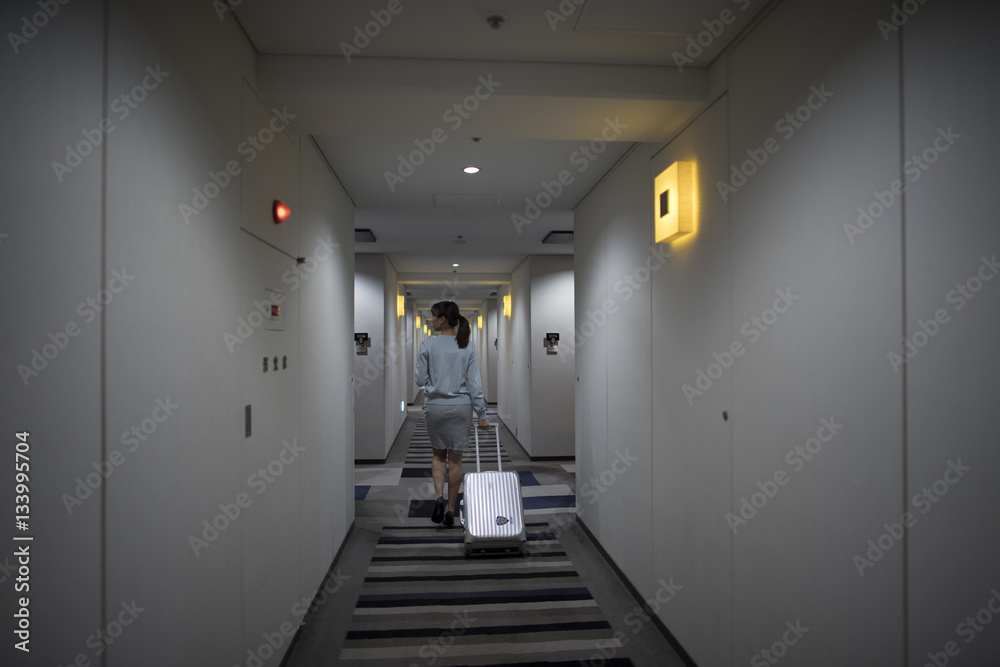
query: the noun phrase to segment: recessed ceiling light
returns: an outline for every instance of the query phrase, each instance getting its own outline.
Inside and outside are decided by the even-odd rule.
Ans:
[[[461,266],[457,263],[453,263],[452,266],[454,267],[458,267]]]
[[[477,167],[473,166],[468,166],[463,169],[464,172],[470,174],[474,174],[479,172],[481,170]]]

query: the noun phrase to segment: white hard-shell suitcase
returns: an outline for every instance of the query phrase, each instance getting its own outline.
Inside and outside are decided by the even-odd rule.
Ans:
[[[475,436],[477,472],[465,474],[463,499],[460,515],[465,529],[464,540],[466,555],[525,553],[527,542],[519,477],[516,472],[503,472],[499,439],[499,425],[494,424],[497,436],[498,470],[482,472],[480,467],[478,428]]]

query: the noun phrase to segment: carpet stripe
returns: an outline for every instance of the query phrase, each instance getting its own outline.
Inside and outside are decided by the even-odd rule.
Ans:
[[[371,583],[417,582],[433,581],[437,582],[458,581],[482,581],[482,574],[472,575],[441,575],[407,576],[367,577],[363,581]],[[550,571],[545,572],[502,573],[490,575],[490,581],[514,579],[527,579],[545,577],[580,577],[575,571]]]
[[[535,633],[557,631],[590,630],[611,628],[609,623],[601,621],[552,623],[528,625],[511,625],[476,627],[461,628],[462,636],[510,634]],[[417,628],[406,630],[398,629],[361,631],[350,631],[347,635],[348,639],[412,638],[417,637],[433,637],[440,636],[441,628]]]
[[[569,600],[545,602],[498,603],[477,605],[477,612],[502,611],[557,610],[584,607],[597,607],[597,603],[592,599],[585,600]],[[422,607],[408,607],[403,613],[410,615],[420,613],[449,612],[449,620],[453,618],[454,608],[441,605],[429,605]],[[386,615],[402,613],[398,609],[381,607],[371,607],[355,609],[355,616],[364,615]]]
[[[457,643],[447,648],[447,656],[503,655],[529,654],[540,655],[556,652],[577,650],[590,652],[595,650],[594,640],[564,640],[558,641],[477,644],[469,645],[461,645]],[[410,658],[419,656],[418,651],[427,644],[359,649],[343,649],[340,659],[363,659]],[[616,638],[610,638],[601,644],[607,648],[622,648],[622,642]]]

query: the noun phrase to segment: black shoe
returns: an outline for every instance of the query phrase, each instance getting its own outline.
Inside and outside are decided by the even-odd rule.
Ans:
[[[454,522],[454,517],[453,512],[449,511],[444,514],[443,523],[445,526],[449,527],[453,526]]]
[[[444,515],[444,510],[446,503],[445,499],[443,497],[439,497],[436,502],[431,519],[433,523],[439,524],[442,522]]]

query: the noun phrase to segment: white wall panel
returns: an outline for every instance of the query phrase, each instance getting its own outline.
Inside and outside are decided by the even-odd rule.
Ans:
[[[87,0],[58,8],[60,12],[32,36],[30,19],[39,9],[38,3],[18,0],[0,4],[6,51],[0,61],[0,75],[5,101],[0,110],[4,139],[0,186],[6,211],[0,226],[0,282],[4,285],[3,308],[14,315],[3,320],[0,351],[4,371],[0,386],[0,419],[6,446],[0,489],[9,522],[0,576],[7,639],[0,648],[0,664],[58,664],[82,653],[93,655],[84,642],[100,624],[102,575],[101,532],[104,519],[101,497],[102,478],[93,466],[102,462],[102,320],[85,303],[97,296],[111,277],[102,265],[102,170],[105,164],[99,146],[68,172],[55,173],[52,162],[67,163],[67,145],[87,151],[91,146],[82,131],[93,131],[104,117],[103,62],[105,35],[103,3]],[[31,510],[30,532],[38,546],[32,549],[30,590],[31,656],[14,648],[15,581],[18,564],[12,540],[15,487],[15,433],[29,431]],[[31,37],[25,43],[9,38],[23,31]]]
[[[576,359],[577,381],[575,394],[576,482],[577,514],[593,535],[602,535],[602,517],[610,514],[602,502],[597,477],[607,468],[608,424],[607,409],[608,397],[607,328],[585,325],[585,312],[603,309],[609,296],[607,289],[607,231],[605,227],[607,196],[602,188],[596,188],[574,209],[574,315],[575,323],[573,335],[567,343],[572,345]]]
[[[486,349],[480,353],[486,355],[488,367],[488,380],[484,386],[484,391],[487,402],[497,402],[497,374],[498,370],[497,353],[498,338],[497,330],[498,308],[496,299],[490,299],[487,303],[487,308],[484,318],[484,322],[486,338]]]
[[[514,433],[529,455],[533,454],[533,435],[531,429],[532,401],[531,388],[531,351],[530,347],[531,307],[531,267],[532,259],[530,256],[511,273],[511,314],[508,325],[511,333],[511,384],[511,405],[514,416],[512,422],[507,422],[509,427],[513,426]]]
[[[366,354],[354,354],[355,412],[355,458],[363,460],[379,460],[385,457],[386,410],[385,405],[385,373],[377,359],[385,348],[385,256],[378,254],[356,254],[355,259],[354,332],[370,334],[371,345]]]
[[[301,428],[303,485],[301,511],[302,573],[300,595],[308,599],[315,593],[346,534],[353,515],[353,466],[343,464],[353,460],[353,391],[350,379],[353,369],[353,321],[344,315],[353,313],[353,211],[344,193],[312,142],[302,141],[301,172],[302,176],[300,216],[301,239],[300,256],[305,257],[298,285],[301,340]],[[332,530],[315,530],[316,526],[330,526]]]
[[[246,509],[236,521],[218,520],[224,527],[206,547],[193,548],[191,540],[214,536],[201,522],[213,520],[246,486],[244,451],[243,406],[247,394],[237,391],[253,349],[262,344],[262,333],[255,327],[242,327],[254,306],[245,298],[241,258],[240,205],[241,179],[233,179],[195,213],[185,216],[180,205],[195,205],[195,190],[204,193],[210,174],[239,156],[243,36],[234,24],[188,20],[194,7],[112,2],[109,6],[107,89],[110,99],[132,91],[146,79],[146,98],[127,114],[114,112],[118,127],[107,137],[106,208],[106,255],[108,266],[134,268],[135,279],[105,313],[107,329],[105,376],[108,450],[126,449],[128,459],[107,483],[106,613],[117,615],[123,601],[134,601],[145,611],[108,650],[108,664],[133,664],[154,654],[171,663],[235,659],[243,647],[247,619],[259,620],[258,609],[243,615],[241,549],[252,521],[247,510],[266,510],[266,503]],[[118,436],[146,418],[165,415],[154,411],[158,400],[178,406],[135,451],[129,452]],[[295,424],[274,424],[295,437]],[[147,68],[164,73],[158,82]]]
[[[651,593],[652,531],[646,529],[652,520],[651,399],[651,377],[657,354],[651,352],[651,282],[654,251],[652,240],[652,213],[649,154],[648,147],[640,144],[606,180],[607,303],[583,312],[581,322],[590,322],[605,332],[607,355],[607,467],[597,471],[598,491],[607,497],[603,505],[616,520],[603,523],[601,534],[612,557],[640,591]]]
[[[290,550],[276,545],[298,545],[302,528],[298,511],[300,504],[300,490],[308,476],[299,448],[305,446],[299,435],[299,317],[299,292],[285,288],[281,308],[284,330],[270,330],[269,322],[257,328],[235,357],[240,369],[240,394],[243,403],[253,405],[253,434],[240,442],[241,466],[239,491],[247,495],[249,504],[221,538],[239,538],[241,542],[243,644],[254,649],[262,632],[272,632],[289,619],[289,611],[299,598],[300,560]],[[248,313],[256,308],[254,301],[263,302],[266,288],[283,288],[280,277],[296,265],[293,258],[244,233],[242,237],[241,261],[243,265],[242,306]],[[231,508],[232,499],[224,496],[218,499]],[[221,512],[212,506],[207,516],[214,517]],[[279,655],[264,664],[280,664]],[[267,371],[262,370],[264,357],[269,365]],[[288,368],[284,367],[285,356],[289,359]]]
[[[1000,655],[1000,637],[995,622],[985,626],[987,603],[999,608],[994,596],[1000,582],[996,509],[1000,504],[1000,491],[996,482],[1000,465],[995,422],[1000,355],[996,344],[1000,321],[1000,266],[1000,233],[995,204],[998,140],[994,111],[1000,102],[994,69],[999,55],[994,29],[1000,19],[995,3],[955,2],[924,5],[907,23],[902,36],[905,114],[903,158],[910,161],[906,199],[906,338],[914,346],[905,365],[907,400],[907,507],[919,520],[908,534],[909,646],[913,663],[929,661],[928,653],[940,654],[954,641],[951,660],[956,665],[993,664]],[[951,466],[969,468],[958,475]],[[902,356],[904,351],[899,343],[893,349]],[[945,314],[934,323],[938,310]]]
[[[533,369],[530,374],[532,413],[531,429],[532,437],[532,455],[536,457],[573,457],[575,453],[574,422],[575,354],[573,348],[563,344],[571,339],[574,324],[573,305],[573,258],[565,255],[533,255],[530,266],[530,334],[528,342]],[[548,354],[541,343],[548,332],[561,333],[559,351],[555,354]]]
[[[810,628],[787,654],[805,665],[838,665],[845,661],[845,638],[864,649],[864,663],[900,664],[903,626],[901,550],[894,550],[862,577],[852,559],[902,514],[902,398],[900,378],[884,363],[885,350],[899,338],[901,318],[900,208],[891,208],[879,221],[879,230],[850,243],[842,226],[857,219],[856,207],[872,202],[872,192],[898,175],[899,161],[898,52],[883,41],[875,23],[882,8],[866,3],[781,3],[729,56],[730,163],[747,172],[747,183],[729,195],[732,236],[732,341],[741,341],[747,349],[733,369],[733,510],[756,493],[772,495],[734,536],[734,663],[747,662],[783,635],[787,621]],[[843,425],[810,461],[793,462],[787,454],[816,436],[830,438],[822,419]],[[762,166],[745,162],[769,145],[777,147]],[[822,32],[803,30],[804,25],[823,25]],[[773,477],[784,474],[785,484],[777,487]]]
[[[652,276],[652,480],[652,590],[642,589],[651,599],[661,580],[683,586],[676,596],[660,608],[660,618],[699,664],[730,664],[732,657],[732,532],[724,517],[731,511],[732,477],[731,422],[723,418],[732,408],[732,370],[719,374],[709,387],[699,383],[697,371],[717,362],[713,354],[730,354],[730,231],[728,206],[716,195],[714,183],[728,172],[726,98],[721,98],[650,162],[651,171],[644,184],[676,160],[694,163],[698,220],[694,236],[660,246],[662,268]]]

